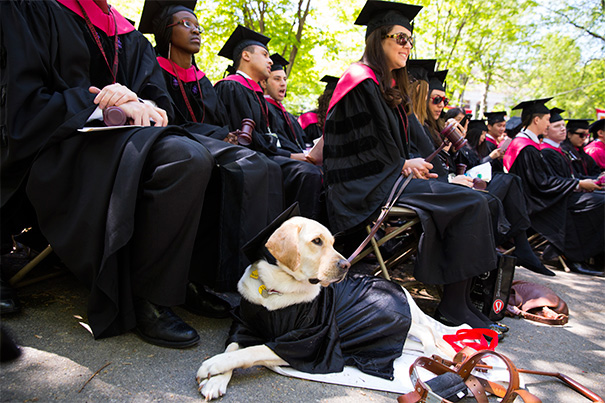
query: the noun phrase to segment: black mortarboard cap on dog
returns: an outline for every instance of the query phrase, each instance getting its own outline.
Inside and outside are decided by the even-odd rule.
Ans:
[[[144,5],[138,29],[142,33],[156,33],[157,28],[154,29],[154,21],[160,18],[170,9],[169,14],[170,16],[179,11],[187,11],[192,12],[194,11],[197,0],[146,0]]]
[[[296,202],[287,209],[276,218],[266,227],[262,230],[252,239],[243,246],[242,250],[251,263],[253,263],[260,259],[266,258],[268,251],[266,251],[265,244],[270,237],[284,222],[293,217],[300,216],[300,212],[298,202]]]
[[[331,90],[335,89],[337,84],[339,80],[339,77],[332,76],[328,75],[326,75],[319,81],[326,83],[325,91],[326,90]]]
[[[273,62],[273,64],[271,67],[271,71],[284,70],[285,70],[285,68],[289,63],[288,61],[279,54],[275,53],[270,56],[270,57]]]
[[[366,40],[374,30],[383,26],[400,25],[406,28],[411,32],[413,31],[412,21],[422,8],[422,6],[399,3],[384,1],[380,1],[368,0],[355,21],[355,25],[360,25],[367,26],[366,35]]]
[[[489,125],[494,125],[494,124],[506,121],[505,116],[508,114],[504,111],[499,111],[501,112],[488,112],[484,113],[485,116]]]
[[[553,98],[551,97],[547,98],[539,99],[534,100],[524,101],[513,107],[513,110],[517,110],[521,109],[522,111],[521,118],[523,122],[526,117],[535,114],[550,114],[550,109],[544,105]]]
[[[436,59],[415,59],[411,60],[408,60],[406,64],[408,75],[412,77],[416,80],[421,80],[429,82],[429,78],[433,75],[436,65]]]
[[[562,116],[561,115],[565,110],[555,107],[554,108],[550,108],[550,123],[554,123],[563,120]]]
[[[591,121],[591,119],[567,119],[566,122],[567,120],[566,129],[570,131],[574,131],[578,129],[584,129],[588,130],[589,128],[589,124]]]
[[[267,49],[267,45],[270,40],[270,38],[245,27],[239,24],[238,26],[229,37],[225,44],[219,52],[218,55],[234,61],[237,61],[241,56],[242,51],[247,47],[251,45],[257,45]]]

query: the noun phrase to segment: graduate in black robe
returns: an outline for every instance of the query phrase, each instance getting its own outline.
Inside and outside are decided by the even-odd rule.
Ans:
[[[527,101],[517,105],[515,109],[523,109],[522,120],[524,128],[513,140],[507,150],[504,159],[504,167],[521,178],[532,227],[543,236],[562,254],[568,259],[570,268],[581,271],[585,269],[581,263],[604,251],[604,227],[605,195],[601,192],[593,192],[600,189],[594,180],[586,179],[581,180],[557,175],[552,172],[539,149],[538,134],[542,134],[550,124],[550,110],[544,105],[550,98],[532,101]]]
[[[3,52],[11,68],[2,71],[9,95],[6,104],[8,120],[9,146],[3,149],[2,196],[6,197],[4,175],[18,175],[36,212],[41,231],[63,262],[89,288],[88,321],[95,338],[113,336],[135,327],[146,341],[165,346],[184,347],[197,343],[199,336],[168,307],[184,303],[194,243],[200,220],[205,193],[214,162],[208,151],[189,133],[178,127],[135,127],[95,133],[81,133],[76,130],[86,125],[93,112],[100,111],[89,89],[91,85],[102,90],[98,106],[116,104],[110,101],[114,94],[125,100],[119,107],[138,124],[149,125],[149,118],[163,126],[173,110],[151,45],[127,20],[105,2],[63,0],[59,2],[1,2]],[[138,97],[155,102],[162,110],[138,101]]]
[[[408,53],[411,48],[411,21],[422,7],[396,3],[370,1],[365,5],[356,22],[368,26],[366,37],[366,49],[362,62],[351,65],[340,79],[331,101],[324,133],[324,166],[326,170],[327,196],[331,230],[335,233],[349,232],[362,227],[376,217],[400,174],[416,176],[407,186],[397,203],[414,209],[421,219],[424,232],[420,244],[414,275],[419,281],[444,285],[444,293],[439,308],[442,314],[452,321],[468,323],[475,328],[489,326],[470,309],[470,278],[496,267],[495,248],[487,202],[475,191],[428,179],[431,165],[420,159],[409,159],[408,121],[409,103],[407,74],[404,68],[407,59],[401,56],[402,49]],[[389,67],[375,60],[371,55],[382,53]],[[377,4],[387,5],[383,10],[376,10]],[[391,87],[394,78],[398,89]]]
[[[205,284],[218,291],[236,291],[238,282],[245,269],[250,263],[241,250],[244,245],[282,211],[281,186],[281,171],[278,165],[252,150],[236,145],[235,135],[229,132],[225,110],[208,78],[193,64],[193,56],[199,51],[200,37],[197,18],[192,9],[181,5],[166,6],[156,1],[146,1],[139,30],[144,33],[154,32],[158,58],[175,110],[174,124],[183,125],[189,132],[201,135],[198,139],[211,153],[217,164],[216,172],[218,179],[213,186],[205,204],[203,228],[199,232],[204,249],[198,250],[197,254],[205,256],[203,271],[199,269],[197,282]]]
[[[264,98],[263,90],[257,82],[268,77],[270,73],[271,60],[266,45],[270,38],[239,25],[218,54],[233,60],[236,72],[215,83],[215,89],[227,112],[229,129],[234,130],[240,128],[242,119],[248,118],[256,122],[252,135],[252,143],[248,146],[253,150],[263,153],[280,166],[282,173],[285,205],[291,205],[298,200],[302,215],[309,218],[318,219],[322,212],[320,197],[322,189],[322,174],[320,168],[306,161],[304,153],[294,153],[280,147],[277,135],[271,126],[268,105]],[[257,75],[253,78],[250,74]]]
[[[601,169],[592,157],[585,152],[584,147],[585,139],[589,137],[589,120],[585,119],[568,119],[566,126],[567,137],[561,144],[561,148],[571,160],[574,175],[579,178],[591,178],[596,179],[601,173]]]
[[[329,103],[339,78],[331,75],[325,75],[320,81],[326,83],[323,93],[318,97],[317,104],[317,109],[307,112],[306,112],[299,116],[298,121],[305,134],[305,141],[308,146],[312,146],[314,140],[319,139],[323,134],[323,128]]]
[[[287,78],[285,68],[289,63],[280,55],[276,53],[270,56],[273,63],[271,67],[271,74],[267,79],[260,82],[261,86],[264,90],[264,96],[267,103],[272,130],[277,134],[280,144],[280,148],[284,149],[293,153],[303,153],[306,147],[304,137],[304,132],[295,117],[287,111],[282,102],[286,95],[287,91]]]

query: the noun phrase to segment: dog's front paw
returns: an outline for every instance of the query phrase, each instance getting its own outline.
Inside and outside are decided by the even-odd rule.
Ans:
[[[205,379],[209,378],[212,376],[221,374],[232,369],[233,368],[228,366],[228,360],[225,359],[225,354],[223,353],[210,358],[204,361],[200,367],[197,373],[197,379],[198,383]]]
[[[205,400],[207,401],[223,396],[226,392],[227,386],[230,380],[231,376],[231,370],[230,372],[218,375],[203,379],[199,384],[199,389],[200,393],[204,396]]]

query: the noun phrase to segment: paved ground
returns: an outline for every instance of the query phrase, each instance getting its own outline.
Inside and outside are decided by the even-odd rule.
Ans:
[[[186,350],[172,350],[149,345],[131,333],[108,339],[94,340],[85,325],[87,291],[70,274],[20,289],[24,310],[16,315],[3,317],[1,322],[9,328],[23,348],[23,355],[14,362],[0,364],[0,400],[8,402],[43,402],[56,400],[85,402],[140,402],[157,401],[192,402],[201,400],[194,377],[198,367],[204,358],[222,351],[230,320],[203,319],[177,307],[176,312],[197,329],[203,341],[197,347]],[[565,373],[605,397],[605,297],[604,293],[605,279],[589,277],[558,271],[555,278],[536,275],[524,269],[517,269],[516,278],[547,285],[566,301],[570,308],[570,323],[561,327],[553,327],[519,319],[506,318],[502,321],[511,327],[509,334],[497,349],[511,358],[518,367]],[[283,377],[262,367],[236,371],[223,402],[357,402],[361,401],[393,402],[398,395],[354,388],[319,383]],[[524,378],[529,390],[545,402],[576,402],[589,401],[564,386],[557,380],[537,376]]]

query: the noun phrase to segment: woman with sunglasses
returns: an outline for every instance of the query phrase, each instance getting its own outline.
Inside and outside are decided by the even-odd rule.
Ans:
[[[566,138],[561,144],[561,148],[565,151],[571,160],[572,167],[575,175],[580,178],[591,178],[595,179],[601,174],[601,170],[593,158],[585,152],[585,144],[586,140],[589,136],[589,124],[590,120],[584,119],[568,119],[566,126]]]
[[[442,314],[454,324],[467,323],[473,327],[482,328],[491,325],[475,314],[470,299],[471,278],[496,267],[495,247],[490,228],[491,223],[487,203],[477,192],[434,180],[436,175],[428,173],[432,166],[421,158],[409,158],[409,122],[408,115],[411,111],[408,76],[405,67],[413,44],[411,38],[411,21],[420,10],[420,6],[378,1],[367,1],[355,24],[367,26],[365,51],[361,61],[350,66],[340,79],[331,101],[325,126],[324,165],[326,172],[327,200],[331,230],[339,235],[355,233],[376,217],[400,175],[413,177],[396,203],[413,208],[421,218],[424,234],[421,239],[414,274],[419,281],[443,285],[444,292],[439,307]]]
[[[205,291],[206,286],[218,291],[236,291],[236,285],[249,262],[241,250],[242,246],[279,214],[283,207],[281,201],[281,174],[279,166],[253,151],[237,145],[237,136],[229,131],[224,107],[219,99],[210,81],[194,62],[194,55],[199,52],[201,40],[199,23],[194,12],[195,0],[173,1],[171,5],[153,0],[146,0],[139,28],[143,33],[153,33],[155,37],[157,57],[175,112],[174,124],[182,126],[195,135],[206,147],[215,159],[219,178],[215,180],[213,189],[207,197],[209,207],[204,221],[203,240],[204,249],[196,252],[196,257],[204,257],[203,271],[198,269],[187,290],[188,300],[198,300],[204,309],[189,309],[196,313],[214,317],[228,316],[229,305],[211,293]]]

